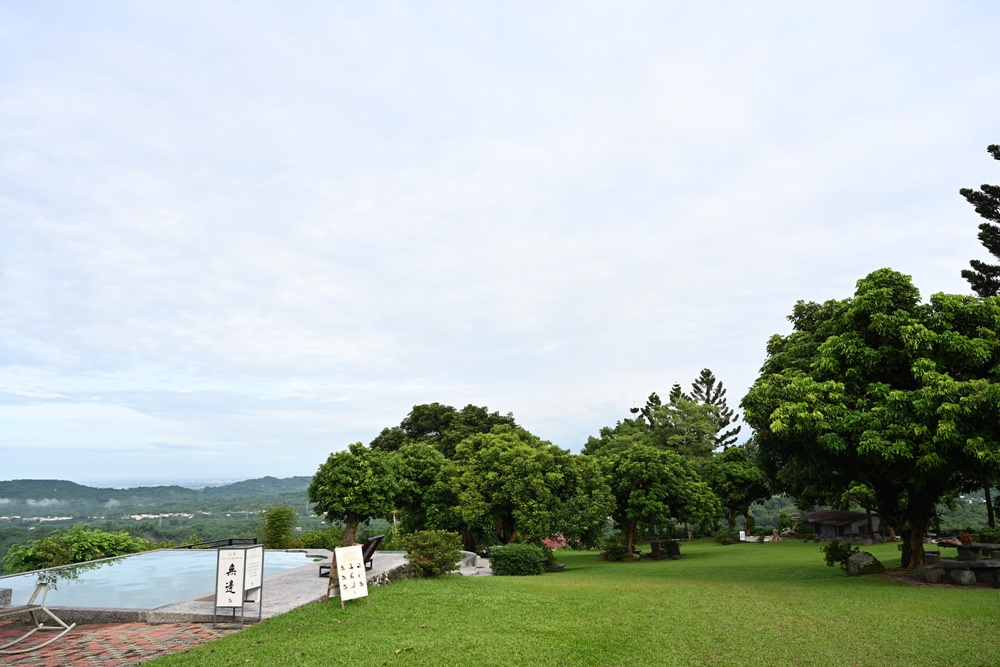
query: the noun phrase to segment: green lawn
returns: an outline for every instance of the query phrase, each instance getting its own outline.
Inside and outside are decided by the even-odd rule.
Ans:
[[[895,583],[883,577],[847,578],[840,569],[826,567],[818,544],[793,542],[723,546],[706,541],[681,545],[685,558],[676,562],[600,563],[593,552],[558,552],[566,571],[535,577],[465,578],[455,575],[436,580],[410,580],[372,589],[369,607],[361,600],[348,602],[346,611],[336,603],[311,605],[192,650],[148,663],[156,667],[175,665],[472,665],[493,667],[510,664],[541,665],[1000,665],[1000,590],[985,588],[918,588]],[[890,567],[899,566],[898,552],[893,544],[868,548]]]

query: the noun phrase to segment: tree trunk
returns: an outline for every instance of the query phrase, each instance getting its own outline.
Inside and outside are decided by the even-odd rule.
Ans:
[[[635,540],[636,526],[636,522],[630,522],[626,534],[626,553],[632,553],[634,545]]]
[[[875,536],[873,526],[872,516],[872,512],[870,507],[866,507],[867,521],[867,525],[869,536],[873,544],[875,543]]]
[[[908,569],[912,569],[925,564],[925,557],[923,541],[923,537],[930,522],[929,518],[922,518],[915,521],[911,519],[910,526],[905,529],[903,533],[903,548],[901,562],[901,566]]]
[[[688,538],[688,542],[693,541],[693,529],[692,525],[688,522],[685,522],[685,527],[687,531]]]
[[[460,534],[462,538],[464,548],[467,551],[475,553],[476,551],[476,545],[475,540],[470,530],[459,530]]]
[[[987,479],[984,484],[988,524],[989,528],[995,528],[995,516],[992,498],[991,495],[991,484]]]
[[[746,531],[749,535],[755,526],[755,519],[752,514],[748,511],[744,515],[746,523]]]
[[[358,517],[354,517],[348,516],[345,526],[345,530],[343,536],[343,546],[350,546],[354,545],[356,532],[360,521]]]

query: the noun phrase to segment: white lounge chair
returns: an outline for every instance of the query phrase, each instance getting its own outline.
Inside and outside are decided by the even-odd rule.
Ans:
[[[46,583],[39,583],[25,605],[0,608],[0,617],[27,613],[35,626],[21,637],[0,646],[0,654],[14,654],[30,652],[51,644],[75,627],[75,623],[68,625],[44,605],[50,585]],[[19,644],[39,630],[54,631],[59,633],[41,643],[26,648],[20,647],[13,649],[8,648]],[[40,621],[39,612],[49,617],[56,625],[46,625],[44,615]],[[41,601],[36,601],[41,592]]]

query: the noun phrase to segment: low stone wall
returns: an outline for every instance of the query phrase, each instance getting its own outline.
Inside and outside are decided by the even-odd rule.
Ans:
[[[371,577],[367,581],[369,586],[379,586],[388,584],[395,580],[411,578],[414,574],[414,566],[408,561],[397,564],[384,571],[378,573]]]

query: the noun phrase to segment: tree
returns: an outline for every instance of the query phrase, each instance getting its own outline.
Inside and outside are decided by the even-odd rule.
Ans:
[[[882,520],[901,528],[905,539],[902,564],[909,567],[924,563],[922,538],[935,515],[935,506],[941,497],[964,485],[979,465],[995,466],[1000,459],[996,438],[1000,415],[1000,386],[985,377],[1000,363],[1000,299],[937,294],[925,305],[909,277],[883,268],[859,281],[853,298],[821,304],[798,302],[789,318],[794,327],[791,335],[771,337],[761,374],[742,402],[746,420],[759,434],[758,456],[770,481],[782,491],[827,504],[837,504],[852,485],[862,484],[869,488]]]
[[[667,404],[655,408],[653,412],[654,422],[650,431],[650,444],[677,452],[697,466],[710,458],[715,447],[715,436],[718,426],[718,409],[712,404],[701,404],[689,398],[670,399]]]
[[[603,523],[611,507],[610,497],[600,478],[585,478],[585,473],[594,470],[585,463],[575,463],[571,454],[519,427],[497,426],[489,434],[476,434],[462,441],[456,448],[456,459],[449,464],[447,477],[458,500],[458,511],[465,523],[472,529],[489,533],[502,544],[520,540],[539,542],[557,533],[578,537],[594,533]],[[567,519],[573,513],[573,522]]]
[[[978,239],[994,258],[1000,259],[1000,205],[1000,186],[983,184],[979,190],[967,188],[960,189],[960,193],[975,209],[976,213],[985,220],[979,226]],[[975,293],[982,297],[1000,295],[1000,265],[993,265],[977,260],[970,260],[971,269],[962,270],[961,274],[969,283]],[[995,160],[1000,160],[1000,145],[990,145],[987,150]]]
[[[362,522],[374,518],[385,518],[391,516],[402,489],[402,480],[399,470],[398,460],[393,453],[369,449],[359,442],[349,445],[348,450],[332,453],[319,468],[308,488],[308,498],[317,514],[323,514],[328,522],[341,521],[345,523],[344,546],[353,545],[358,525]]]
[[[730,428],[741,417],[728,407],[726,399],[726,390],[723,386],[722,382],[717,380],[710,369],[704,368],[698,378],[693,382],[691,398],[696,402],[706,405],[714,406],[717,411],[717,431],[715,435],[715,449],[722,448],[724,451],[736,443],[737,437],[741,430],[740,424]]]
[[[983,184],[979,190],[964,188],[959,192],[985,221],[979,225],[978,239],[994,258],[1000,259],[1000,186]],[[1000,296],[1000,265],[993,265],[977,260],[970,260],[971,269],[962,270],[961,274],[969,283],[974,292],[981,297]],[[981,486],[985,493],[988,525],[995,528],[995,515],[991,489],[996,482],[999,472],[995,469],[983,469],[978,477],[976,486]],[[995,160],[1000,160],[1000,145],[990,145],[987,150]]]
[[[762,472],[753,459],[749,450],[743,446],[736,446],[725,450],[715,456],[704,465],[702,472],[703,478],[721,501],[726,519],[731,529],[735,528],[736,517],[744,516],[748,529],[753,528],[754,520],[748,509],[752,504],[759,501],[767,500],[771,495]]]
[[[609,454],[604,458],[609,482],[615,502],[613,517],[617,525],[624,532],[627,551],[632,551],[637,540],[641,538],[645,527],[651,525],[662,525],[673,519],[696,524],[720,514],[718,500],[685,459],[675,452],[641,444],[636,444],[620,452]]]
[[[295,525],[296,514],[293,508],[287,505],[280,505],[261,511],[263,522],[261,531],[264,547],[271,549],[286,549],[290,547],[293,529]]]
[[[396,451],[407,444],[419,442],[433,445],[448,459],[454,458],[455,446],[464,439],[476,433],[489,433],[493,427],[500,425],[516,426],[513,414],[501,415],[497,412],[489,412],[488,408],[469,404],[460,410],[436,402],[413,406],[412,410],[402,421],[398,427],[386,428],[369,444],[372,449],[387,451]]]

